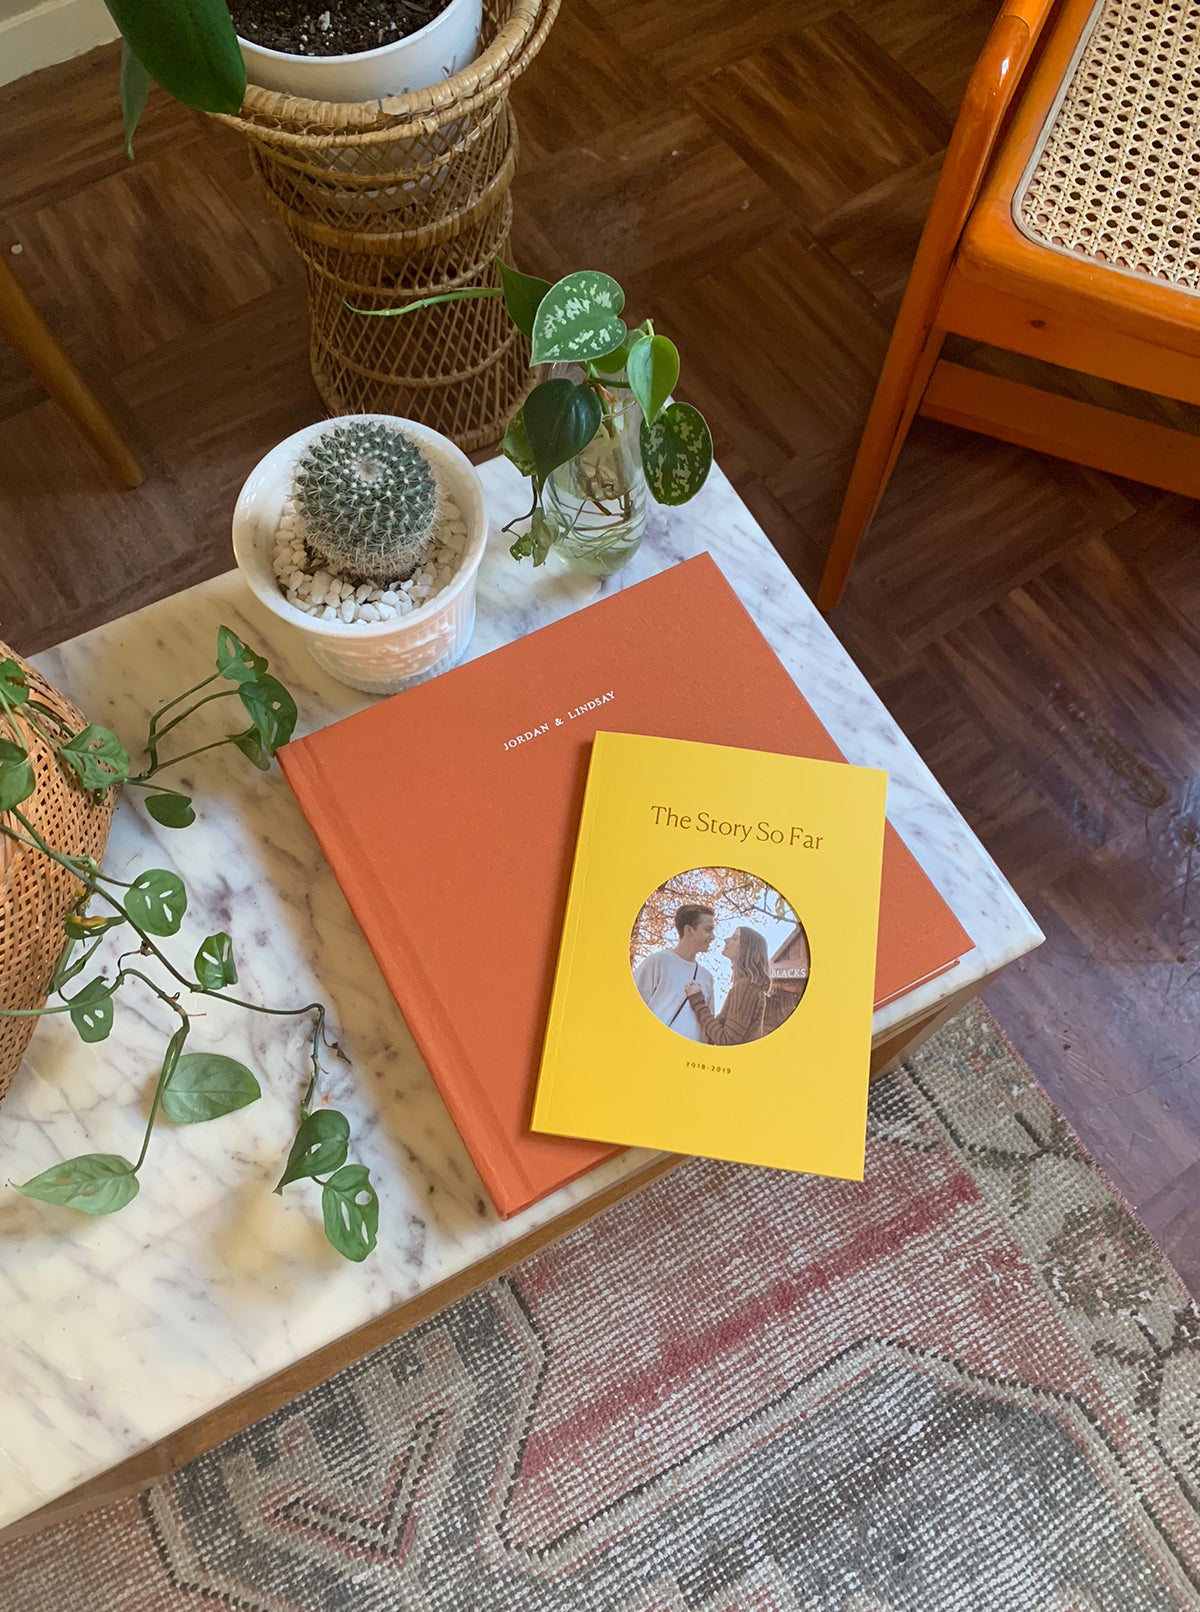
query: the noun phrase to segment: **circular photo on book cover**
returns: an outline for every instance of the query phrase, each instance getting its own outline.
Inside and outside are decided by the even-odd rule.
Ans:
[[[630,935],[630,965],[635,986],[649,1011],[671,1030],[690,1041],[717,1046],[740,1045],[769,1035],[789,1019],[807,989],[810,967],[809,944],[803,925],[789,902],[764,879],[741,869],[709,866],[683,871],[651,891],[639,910]]]

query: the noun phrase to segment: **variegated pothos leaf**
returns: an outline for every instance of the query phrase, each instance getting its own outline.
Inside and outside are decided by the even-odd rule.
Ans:
[[[691,404],[673,403],[662,411],[651,427],[643,420],[640,430],[640,441],[643,465],[649,490],[657,502],[664,505],[680,505],[693,498],[703,485],[712,463],[713,449],[710,431],[702,415]]]
[[[531,362],[535,365],[556,362],[581,363],[608,355],[624,341],[626,330],[625,322],[618,317],[624,305],[624,293],[617,281],[600,271],[584,270],[567,275],[548,290],[539,304],[533,325]]]

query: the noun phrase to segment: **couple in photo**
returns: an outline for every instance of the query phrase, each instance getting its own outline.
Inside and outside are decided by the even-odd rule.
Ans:
[[[680,1035],[697,1042],[721,1046],[741,1044],[758,1039],[763,1033],[766,1005],[771,986],[767,947],[763,936],[750,927],[738,927],[724,944],[723,952],[732,964],[732,984],[719,1013],[713,1010],[714,981],[711,973],[698,962],[699,956],[713,945],[715,920],[713,907],[690,903],[677,909],[674,922],[679,937],[676,946],[649,953],[634,971],[634,982],[644,1002],[663,1023]]]

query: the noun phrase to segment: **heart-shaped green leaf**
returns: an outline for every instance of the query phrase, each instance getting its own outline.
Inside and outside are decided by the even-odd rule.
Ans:
[[[232,954],[231,936],[226,932],[218,932],[207,937],[198,949],[194,964],[197,981],[206,990],[219,990],[236,982],[238,977]]]
[[[193,1053],[179,1057],[163,1091],[161,1104],[164,1114],[176,1124],[200,1123],[248,1106],[261,1096],[260,1086],[250,1070],[238,1061],[223,1055],[210,1053]]]
[[[496,263],[500,276],[506,308],[515,325],[527,338],[531,338],[536,314],[545,295],[551,288],[551,283],[541,278],[524,274],[510,267],[497,257]]]
[[[15,1187],[17,1191],[28,1197],[78,1210],[93,1215],[109,1214],[122,1208],[138,1194],[139,1182],[133,1165],[122,1156],[106,1154],[86,1154],[59,1163],[26,1182]]]
[[[350,1130],[348,1122],[342,1114],[330,1109],[321,1109],[310,1114],[299,1127],[276,1192],[295,1180],[314,1177],[341,1166],[346,1160]]]
[[[538,476],[543,483],[553,470],[573,458],[592,441],[601,425],[602,410],[599,398],[592,387],[562,378],[543,381],[529,394],[523,407],[524,426]]]
[[[222,677],[240,684],[254,682],[267,671],[268,660],[250,649],[228,627],[222,626],[218,629],[216,661],[217,669]]]
[[[230,740],[260,771],[269,771],[271,766],[271,758],[263,748],[255,728],[251,727],[243,732],[230,736]]]
[[[535,365],[554,362],[582,362],[610,355],[625,339],[626,326],[618,316],[624,304],[624,292],[616,281],[600,271],[584,270],[566,276],[550,288],[541,300],[533,325],[531,362]]]
[[[523,476],[532,477],[536,475],[536,466],[524,421],[524,409],[521,405],[510,419],[505,435],[501,443],[501,451]]]
[[[125,900],[125,907],[133,921],[153,936],[168,936],[177,933],[187,906],[186,888],[176,874],[161,869],[151,869],[140,874],[128,891]]]
[[[184,828],[194,823],[196,815],[191,803],[191,798],[184,794],[176,792],[164,792],[145,797],[144,804],[149,815],[160,824],[172,828]]]
[[[245,94],[246,72],[226,0],[175,0],[167,7],[159,0],[105,0],[114,21],[151,78],[184,105],[203,111],[237,114]]]
[[[17,661],[11,657],[0,661],[0,702],[12,707],[18,707],[27,703],[29,696],[28,685],[25,674]]]
[[[345,1164],[322,1187],[322,1207],[326,1237],[332,1246],[346,1258],[359,1263],[376,1247],[379,1216],[379,1204],[366,1167],[358,1164]]]
[[[647,423],[652,426],[678,381],[680,369],[679,353],[674,343],[664,336],[641,337],[630,349],[627,367],[627,379]]]
[[[251,719],[252,727],[265,754],[273,756],[279,747],[288,742],[294,730],[298,713],[294,700],[285,687],[272,676],[264,674],[255,681],[241,683],[238,690],[239,698]]]
[[[711,435],[703,416],[691,404],[675,403],[664,410],[652,426],[643,421],[640,430],[641,454],[648,487],[657,502],[664,505],[680,505],[692,498],[702,487],[711,467],[713,452]]]
[[[0,739],[0,811],[10,810],[21,804],[36,791],[36,779],[34,770],[24,746],[7,739]]]
[[[124,782],[130,771],[130,760],[123,744],[111,730],[98,724],[90,724],[59,748],[59,755],[75,772],[85,788],[101,791]]]
[[[81,1039],[86,1043],[95,1043],[106,1039],[112,1029],[113,1019],[112,988],[99,978],[91,981],[72,997],[69,1016]]]

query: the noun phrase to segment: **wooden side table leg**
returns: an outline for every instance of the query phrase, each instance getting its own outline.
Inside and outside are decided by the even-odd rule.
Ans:
[[[873,1044],[870,1063],[870,1080],[875,1080],[890,1072],[914,1053],[960,1010],[979,995],[996,976],[999,969],[949,996],[940,1006],[921,1018],[897,1027],[885,1040]]]
[[[939,355],[945,333],[939,330],[917,332],[907,327],[902,309],[874,396],[815,600],[823,613],[829,613],[838,605],[861,542],[873,519],[918,408],[926,384]]]
[[[129,489],[138,486],[144,479],[143,470],[113,422],[57,340],[18,281],[9,264],[0,257],[0,332],[19,354],[32,374],[55,400],[99,454],[116,479]]]

